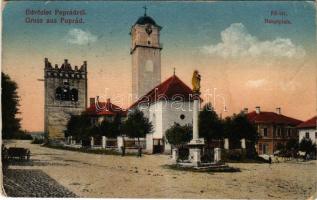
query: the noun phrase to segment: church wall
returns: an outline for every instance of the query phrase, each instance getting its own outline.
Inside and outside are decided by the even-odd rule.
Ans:
[[[162,120],[163,118],[162,125],[162,132],[163,136],[165,135],[165,131],[171,127],[175,123],[173,122],[178,123],[181,125],[192,124],[193,114],[192,110],[193,108],[193,102],[183,102],[182,105],[181,110],[179,104],[172,104],[174,103],[170,101],[168,102],[167,103],[165,107],[163,104],[162,115]],[[171,146],[170,145],[165,143],[165,152],[169,153],[171,148]],[[183,119],[181,119],[181,115],[183,115],[186,117]]]
[[[158,102],[156,103],[151,105],[150,108],[150,120],[153,125],[153,137],[154,139],[158,139],[162,138],[163,134],[162,136],[162,102]]]

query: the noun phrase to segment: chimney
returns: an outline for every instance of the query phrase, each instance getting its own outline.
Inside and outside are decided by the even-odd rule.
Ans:
[[[276,108],[276,112],[279,116],[281,113],[281,108],[279,107]]]
[[[244,108],[243,112],[244,114],[248,114],[248,108]]]
[[[94,98],[90,98],[90,106],[95,105],[95,98],[93,97]]]
[[[257,114],[260,114],[260,106],[256,106],[255,110]]]
[[[64,59],[64,62],[65,64],[68,63],[68,59]]]
[[[107,101],[107,103],[110,103],[110,98],[108,98]]]

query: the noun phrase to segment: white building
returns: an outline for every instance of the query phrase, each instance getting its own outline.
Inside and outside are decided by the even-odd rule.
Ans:
[[[165,131],[171,127],[175,122],[181,125],[192,124],[192,119],[193,115],[192,111],[193,105],[192,97],[193,93],[192,90],[175,75],[173,75],[165,81],[151,90],[145,95],[132,105],[129,109],[130,110],[137,108],[142,111],[152,124],[153,126],[153,131],[151,134],[147,134],[146,141],[146,151],[150,153],[171,153],[171,147],[168,143],[165,138]]]
[[[304,138],[309,138],[313,141],[312,142],[316,144],[317,139],[317,132],[316,128],[317,116],[314,117],[302,123],[297,126],[299,134],[299,142]]]

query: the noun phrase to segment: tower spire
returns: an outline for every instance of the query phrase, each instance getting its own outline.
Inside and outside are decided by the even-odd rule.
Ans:
[[[174,66],[173,70],[173,74],[175,77],[176,73],[176,68]]]
[[[146,4],[144,7],[143,5],[144,11],[144,16],[147,16],[147,12],[146,14],[147,9]]]

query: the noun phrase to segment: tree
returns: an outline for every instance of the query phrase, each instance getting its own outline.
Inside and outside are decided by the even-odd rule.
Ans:
[[[281,143],[277,143],[276,148],[276,150],[283,151],[285,150],[285,146]]]
[[[145,117],[143,112],[137,109],[136,109],[129,114],[127,120],[124,122],[123,127],[123,132],[129,137],[138,139],[138,143],[140,146],[140,137],[145,137],[146,135],[147,134],[152,132],[153,127],[148,118]]]
[[[109,138],[115,138],[121,134],[121,128],[122,124],[121,121],[121,117],[120,115],[116,115],[113,121],[103,120],[100,125],[100,128],[101,134]]]
[[[299,146],[298,140],[293,138],[289,140],[288,140],[286,144],[286,149],[289,150],[294,151],[298,150]]]
[[[242,112],[238,114],[235,114],[231,117],[227,117],[224,121],[224,135],[230,139],[230,142],[234,144],[229,146],[235,146],[240,145],[240,141],[243,137],[244,138],[252,144],[249,146],[254,146],[258,139],[258,134],[255,127],[254,126],[248,119],[246,115]]]
[[[303,138],[300,142],[299,146],[299,150],[302,151],[306,152],[307,154],[314,153],[315,153],[316,149],[316,145],[311,142],[313,141],[309,138]]]
[[[16,135],[22,134],[21,130],[20,119],[15,116],[19,113],[19,100],[20,100],[17,92],[18,86],[7,74],[1,73],[2,83],[1,85],[2,89],[1,97],[2,111],[2,137],[5,138],[12,138]]]
[[[199,114],[199,131],[200,137],[202,137],[207,141],[208,145],[212,142],[213,139],[218,139],[222,138],[223,134],[223,128],[222,123],[217,114],[213,109],[211,103],[208,103],[204,105],[203,109]]]
[[[91,121],[89,116],[85,115],[81,114],[83,115],[72,115],[70,119],[67,124],[67,129],[65,133],[65,136],[71,136],[75,139],[82,140],[89,140],[89,138],[95,134],[101,133],[99,131],[96,126],[91,125]]]
[[[190,125],[181,126],[181,125],[177,123],[173,123],[175,124],[169,128],[165,133],[165,136],[167,140],[170,144],[175,146],[178,148],[182,147],[183,146],[189,142],[192,138],[192,126]]]

